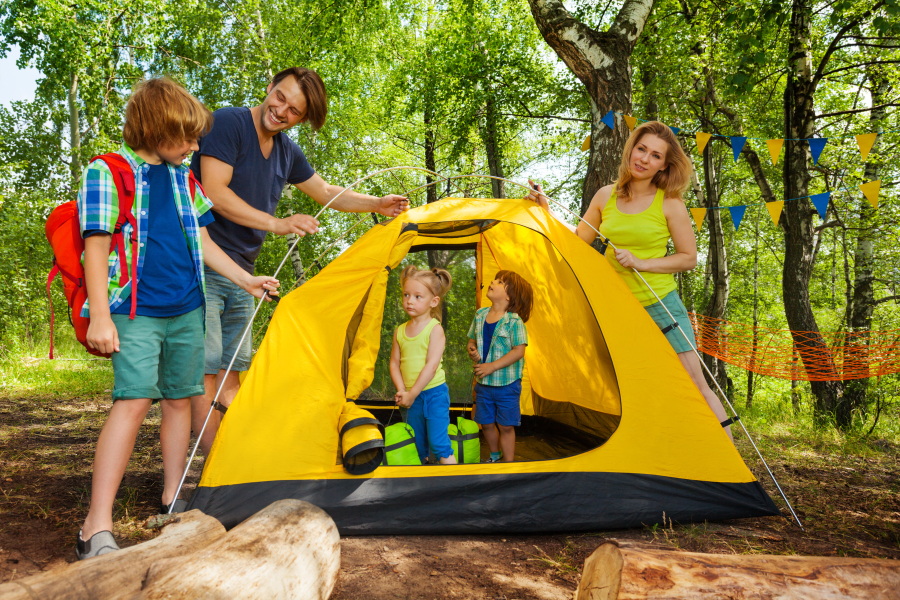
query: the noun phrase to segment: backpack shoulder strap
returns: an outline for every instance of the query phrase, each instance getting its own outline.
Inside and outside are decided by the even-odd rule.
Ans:
[[[199,188],[202,194],[206,197],[205,191],[202,186],[200,182],[196,178],[192,170],[189,169],[189,179],[190,199],[192,203],[193,203],[197,188]]]

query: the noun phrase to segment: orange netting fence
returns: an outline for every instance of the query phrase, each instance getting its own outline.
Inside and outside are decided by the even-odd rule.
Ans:
[[[690,313],[699,351],[714,356],[730,364],[759,374],[786,379],[813,381],[849,380],[900,373],[900,330],[861,332],[802,332],[758,326],[755,334],[752,326]]]

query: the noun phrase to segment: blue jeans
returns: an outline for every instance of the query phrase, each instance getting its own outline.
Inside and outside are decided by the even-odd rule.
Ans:
[[[448,432],[450,403],[449,390],[445,383],[435,387],[421,392],[416,398],[409,409],[400,409],[405,421],[413,428],[417,450],[420,457],[423,462],[427,459],[429,452],[438,459],[454,456]]]
[[[252,331],[247,334],[239,349],[237,346],[243,332],[250,322],[255,307],[253,296],[213,270],[205,268],[206,288],[206,327],[205,350],[205,373],[209,376],[227,368],[232,358],[237,354],[231,371],[241,372],[249,370],[252,348]]]

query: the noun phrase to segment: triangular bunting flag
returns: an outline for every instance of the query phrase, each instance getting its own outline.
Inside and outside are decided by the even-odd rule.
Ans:
[[[878,203],[880,188],[880,179],[873,181],[858,186],[875,209],[878,209]]]
[[[734,161],[737,162],[739,156],[746,142],[747,138],[743,136],[731,136],[730,139],[734,157]]]
[[[591,143],[591,137],[589,134],[585,139],[581,147],[581,151],[584,152],[590,149]]]
[[[601,122],[605,124],[611,129],[615,129],[615,117],[614,112],[611,110],[601,118]]]
[[[747,206],[746,205],[742,206],[729,207],[729,211],[734,225],[735,231],[737,231],[743,218],[746,211]]]
[[[830,196],[830,192],[825,192],[815,195],[811,195],[810,199],[822,219],[825,220]]]
[[[767,146],[772,160],[772,165],[777,165],[778,158],[782,149],[784,143],[784,139],[771,139],[766,141]]]
[[[812,155],[814,164],[816,164],[820,156],[822,151],[826,144],[829,138],[813,138],[808,140],[810,151]]]
[[[627,125],[631,131],[633,131],[635,127],[637,122],[637,118],[632,116],[627,115],[623,115],[623,117]]]
[[[766,207],[772,219],[774,224],[777,226],[781,214],[784,206],[784,201],[774,201],[772,202],[767,202]]]
[[[703,221],[705,217],[707,210],[706,208],[691,208],[690,211],[695,221],[696,226],[698,231],[702,230]]]
[[[701,156],[705,148],[711,138],[711,134],[702,132],[698,132],[696,135],[696,140],[698,151],[701,154]]]
[[[673,133],[673,134],[677,136],[679,134],[680,130],[680,128],[669,126]]]
[[[874,144],[878,137],[878,133],[872,133],[868,134],[858,135],[855,136],[863,161],[865,161]]]

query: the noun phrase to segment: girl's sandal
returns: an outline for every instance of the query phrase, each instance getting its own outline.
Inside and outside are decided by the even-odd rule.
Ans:
[[[79,561],[120,550],[111,531],[105,530],[97,533],[92,536],[87,541],[83,541],[80,530],[77,536],[76,547],[76,555]]]

